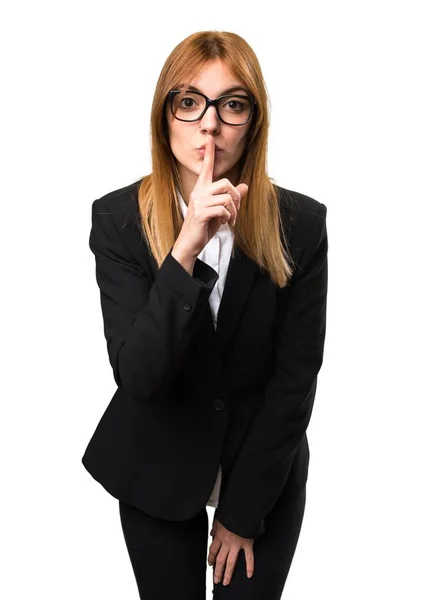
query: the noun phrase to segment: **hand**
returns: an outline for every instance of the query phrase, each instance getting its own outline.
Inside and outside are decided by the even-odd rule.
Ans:
[[[212,135],[208,135],[202,167],[195,186],[190,196],[187,211],[182,228],[175,244],[184,251],[182,253],[196,258],[215,234],[222,224],[228,223],[235,225],[237,215],[242,199],[248,191],[248,187],[244,182],[235,187],[226,177],[213,183],[213,176],[215,152],[215,144]]]
[[[208,563],[215,566],[214,571],[214,583],[219,583],[223,575],[223,584],[228,585],[231,580],[235,565],[240,551],[244,548],[248,578],[252,576],[254,572],[254,557],[253,548],[254,540],[250,538],[244,538],[228,530],[215,518],[210,535],[215,537],[209,549]]]

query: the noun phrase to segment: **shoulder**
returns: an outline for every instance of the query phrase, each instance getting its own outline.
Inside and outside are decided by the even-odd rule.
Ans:
[[[108,215],[116,221],[124,219],[124,217],[129,218],[136,215],[138,190],[142,179],[135,182],[107,193],[93,201],[92,206],[93,215]]]
[[[308,246],[313,237],[320,231],[326,228],[326,222],[327,206],[322,202],[310,196],[303,193],[285,188],[275,184],[278,194],[282,222],[285,233],[290,243],[294,248],[299,249]]]
[[[285,188],[275,184],[277,190],[281,209],[288,217],[295,221],[311,221],[316,218],[325,218],[326,216],[327,208],[325,204],[318,200],[310,196],[303,193]]]
[[[145,251],[148,255],[143,239],[140,226],[138,204],[138,190],[143,178],[136,182],[109,192],[93,201],[92,206],[92,224],[89,243],[91,248],[94,252],[106,254],[113,258],[131,261],[141,265],[145,265]]]

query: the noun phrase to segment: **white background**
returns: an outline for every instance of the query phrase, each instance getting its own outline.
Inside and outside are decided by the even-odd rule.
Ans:
[[[415,2],[336,1],[244,2],[145,3],[84,1],[65,2],[8,2],[1,9],[0,39],[2,62],[1,125],[2,387],[1,418],[1,540],[3,553],[0,595],[7,600],[34,598],[45,600],[137,599],[138,595],[119,520],[117,501],[92,479],[81,463],[82,454],[115,389],[105,345],[93,256],[88,246],[92,200],[133,182],[150,171],[149,120],[153,92],[164,61],[175,45],[195,31],[210,29],[233,31],[246,39],[259,57],[272,105],[268,172],[280,185],[312,196],[328,207],[329,263],[328,330],[314,411],[308,431],[311,461],[303,529],[283,596],[283,600],[420,599],[420,446],[419,442],[420,296],[419,210],[420,196],[420,35]],[[209,568],[208,599],[213,587]]]

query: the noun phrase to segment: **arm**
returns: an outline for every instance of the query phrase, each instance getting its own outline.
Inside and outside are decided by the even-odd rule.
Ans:
[[[284,487],[299,444],[308,426],[312,411],[316,391],[317,375],[322,365],[325,339],[328,271],[327,255],[328,247],[326,224],[327,207],[322,203],[315,218],[312,238],[306,249],[301,265],[291,278],[288,310],[277,340],[274,374],[266,386],[264,402],[255,417],[228,476],[225,488],[214,515],[226,528],[240,536],[255,539],[265,532],[264,520],[278,499]]]
[[[167,384],[180,368],[187,349],[191,341],[206,303],[218,278],[218,274],[205,263],[197,259],[191,276],[172,254],[172,248],[161,266],[153,285],[149,282],[140,264],[133,262],[130,253],[123,240],[107,207],[95,200],[92,206],[92,226],[88,244],[95,257],[97,282],[100,290],[100,296],[108,354],[116,383],[144,402],[163,385]]]

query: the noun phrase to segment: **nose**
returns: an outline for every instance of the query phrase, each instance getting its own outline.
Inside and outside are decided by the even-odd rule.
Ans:
[[[204,131],[210,133],[214,133],[218,131],[220,127],[220,122],[216,110],[215,106],[210,106],[207,110],[203,116],[200,121],[200,127],[201,131]]]

